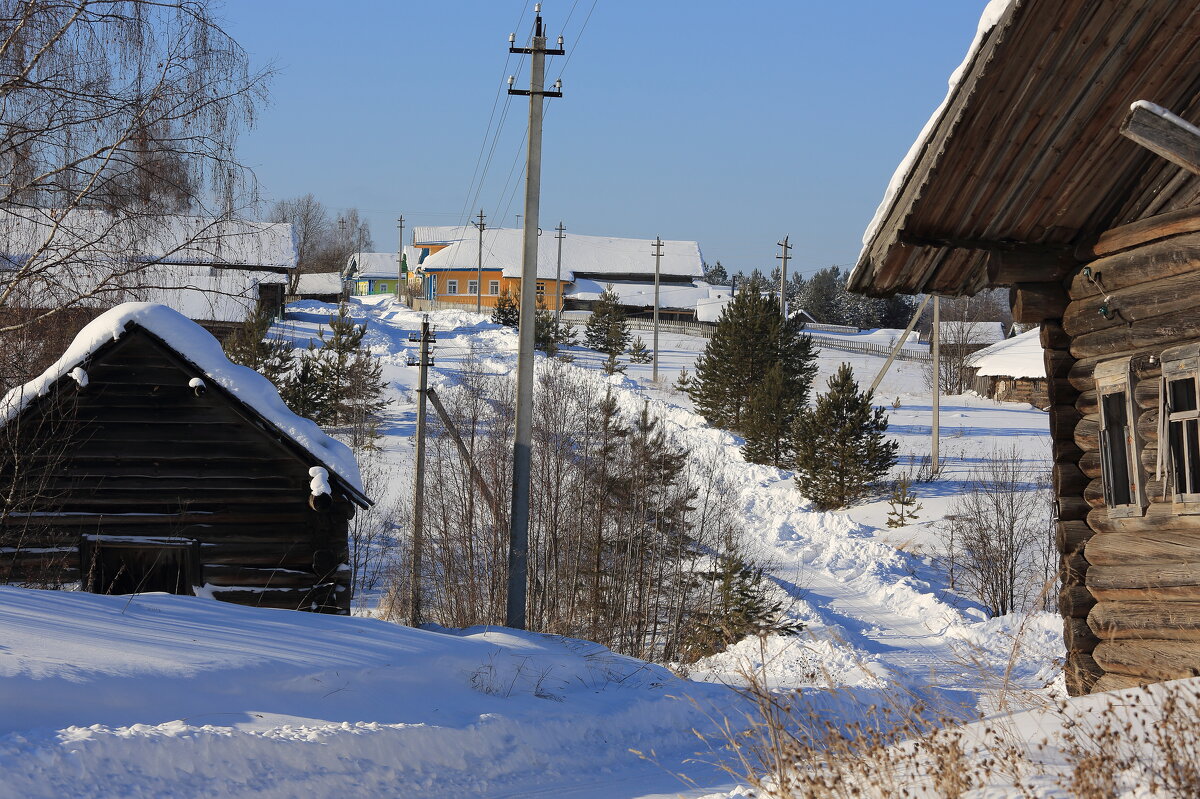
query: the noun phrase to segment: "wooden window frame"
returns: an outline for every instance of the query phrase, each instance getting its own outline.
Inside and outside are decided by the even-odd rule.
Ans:
[[[1100,445],[1101,473],[1105,505],[1111,518],[1143,517],[1147,506],[1140,456],[1141,442],[1137,435],[1138,410],[1134,402],[1134,381],[1132,377],[1130,356],[1097,365],[1095,372],[1098,412],[1100,416]],[[1117,401],[1124,417],[1122,426],[1110,419],[1106,399],[1120,395]],[[1117,501],[1116,474],[1121,471],[1126,472],[1127,501]],[[1113,461],[1113,451],[1120,451],[1125,462],[1121,470]],[[1114,425],[1123,427],[1122,442],[1114,441]]]
[[[546,284],[543,280],[535,283],[535,295],[539,297],[546,297]]]
[[[500,280],[493,280],[489,282],[489,292],[488,292],[490,296],[495,296],[499,295],[500,291]]]
[[[458,280],[446,280],[446,296],[458,296]]]
[[[478,293],[478,284],[477,280],[472,279],[467,281],[467,296],[476,296]]]
[[[1161,462],[1165,468],[1163,476],[1165,490],[1171,495],[1173,511],[1178,514],[1200,514],[1200,491],[1190,492],[1181,491],[1176,475],[1176,467],[1182,456],[1185,474],[1200,474],[1200,460],[1193,464],[1185,446],[1182,453],[1176,451],[1171,431],[1174,424],[1181,424],[1181,431],[1187,431],[1190,426],[1193,436],[1200,438],[1200,344],[1189,344],[1167,350],[1162,353],[1162,375],[1159,403],[1160,420],[1159,427],[1160,447],[1166,447],[1166,457]],[[1191,381],[1195,398],[1195,408],[1178,411],[1171,408],[1171,386],[1175,381]],[[1200,476],[1190,482],[1200,482]]]

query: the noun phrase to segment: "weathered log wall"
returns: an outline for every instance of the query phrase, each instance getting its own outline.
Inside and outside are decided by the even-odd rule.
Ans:
[[[4,434],[23,437],[0,454],[0,487],[16,487],[17,502],[0,511],[0,581],[32,584],[89,583],[89,564],[82,561],[82,542],[197,541],[199,586],[218,599],[260,606],[348,612],[350,599],[349,574],[339,566],[347,561],[347,523],[353,509],[343,497],[335,500],[332,508],[320,513],[309,506],[309,464],[272,429],[215,389],[198,394],[188,385],[196,372],[164,346],[138,330],[99,352],[87,368],[88,384],[82,388],[66,377],[45,398],[32,404]]]
[[[1153,220],[1140,220],[1131,234],[1111,230],[1102,240],[1127,243],[1126,249],[1109,250],[1067,279],[1070,301],[1060,319],[1042,325],[1052,392],[1051,425],[1055,442],[1055,486],[1059,504],[1058,541],[1066,574],[1060,605],[1064,618],[1068,687],[1075,694],[1200,674],[1200,516],[1178,515],[1155,472],[1158,452],[1159,352],[1171,346],[1200,339],[1200,314],[1194,309],[1200,294],[1200,233],[1177,224],[1178,214],[1166,214],[1156,236]],[[1117,519],[1105,507],[1099,455],[1099,418],[1093,371],[1099,362],[1134,355],[1131,374],[1142,485],[1147,503],[1144,515]]]

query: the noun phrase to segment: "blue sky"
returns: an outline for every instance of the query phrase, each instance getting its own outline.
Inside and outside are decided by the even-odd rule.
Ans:
[[[947,79],[969,47],[985,0],[766,0],[756,3],[548,0],[542,10],[551,35],[565,34],[568,58],[551,58],[547,75],[563,79],[565,98],[547,101],[541,225],[547,231],[562,219],[569,233],[698,240],[706,259],[744,270],[772,267],[779,239],[790,233],[796,265],[804,272],[855,261],[862,236],[892,172],[945,92]],[[507,73],[527,82],[527,59],[507,54],[507,34],[530,35],[533,3],[522,0],[341,0],[227,0],[222,12],[228,28],[260,66],[271,62],[279,71],[255,128],[242,139],[242,158],[256,170],[264,197],[274,199],[312,193],[333,210],[358,206],[371,222],[377,249],[395,249],[397,214],[412,224],[454,224],[483,207],[490,224],[515,225],[523,204],[523,147],[528,101],[500,93],[490,133],[510,102],[485,179],[472,178],[481,152],[490,153],[489,117]]]

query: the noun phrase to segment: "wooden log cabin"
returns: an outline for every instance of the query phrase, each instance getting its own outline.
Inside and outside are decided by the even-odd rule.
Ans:
[[[1194,4],[1160,0],[1015,0],[992,2],[956,82],[898,171],[868,232],[850,283],[851,289],[877,295],[899,293],[970,294],[987,287],[1009,286],[1015,321],[1039,323],[1049,391],[1057,533],[1063,576],[1061,595],[1068,689],[1075,695],[1200,674],[1200,314],[1200,131],[1182,120],[1200,121],[1200,16]]]
[[[207,596],[241,604],[348,614],[351,597],[347,529],[355,508],[368,508],[353,453],[309,421],[290,413],[266,378],[228,361],[216,340],[198,325],[165,305],[130,303],[113,308],[85,326],[65,354],[40,377],[11,391],[0,404],[0,582],[36,587],[77,587],[87,591],[119,594],[156,591]]]

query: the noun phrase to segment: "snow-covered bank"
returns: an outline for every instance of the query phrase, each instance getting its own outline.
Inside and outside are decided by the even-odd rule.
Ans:
[[[682,785],[661,770],[628,750],[657,751],[666,763],[677,764],[700,748],[692,729],[708,729],[735,709],[736,698],[725,688],[684,681],[662,668],[614,654],[588,642],[507,630],[425,631],[368,619],[246,608],[203,599],[151,594],[130,598],[0,587],[0,731],[0,797],[201,796],[402,796],[529,795],[549,786],[585,788],[611,773],[643,773],[648,783],[666,791]]]

